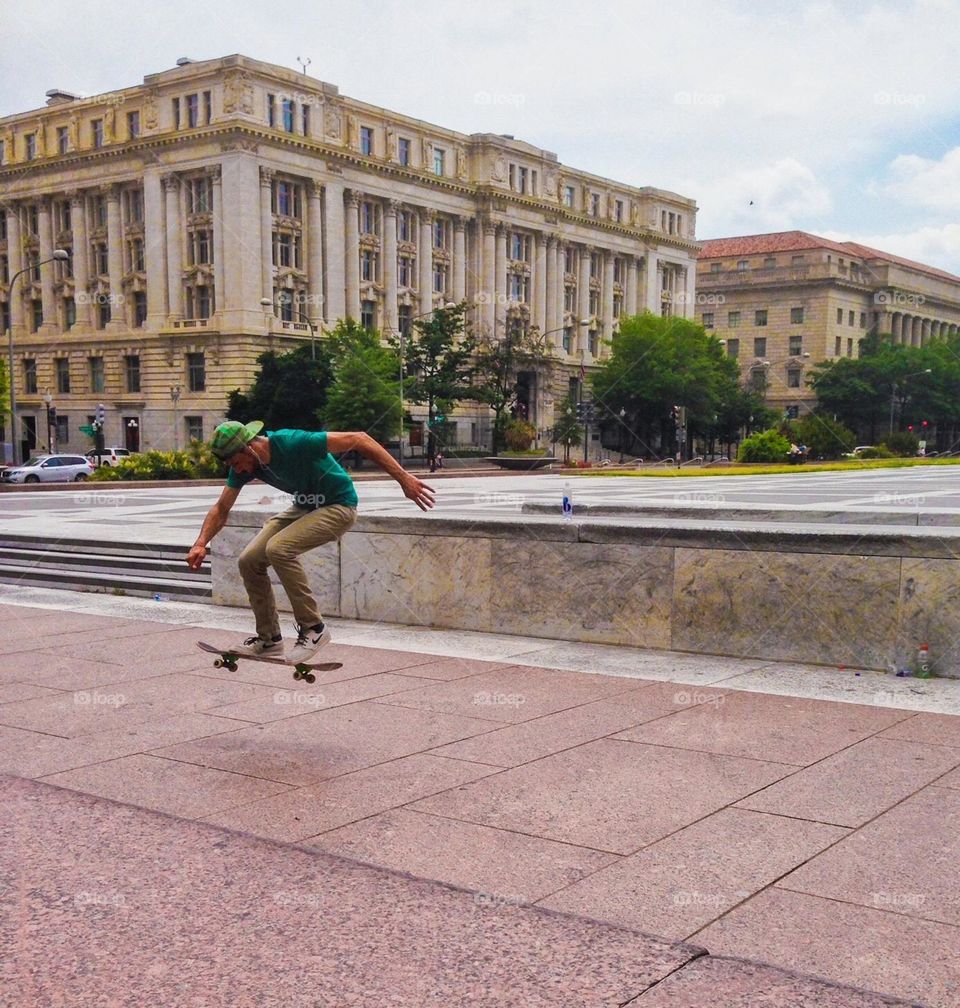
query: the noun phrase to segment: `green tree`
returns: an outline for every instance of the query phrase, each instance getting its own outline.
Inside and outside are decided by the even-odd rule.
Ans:
[[[856,443],[854,432],[827,414],[815,413],[792,422],[789,429],[793,442],[807,447],[810,459],[838,459],[844,454],[850,452]]]
[[[676,445],[676,426],[671,414],[674,406],[686,407],[686,437],[709,435],[719,422],[719,418],[738,397],[738,369],[735,361],[727,356],[718,340],[705,332],[701,325],[685,318],[664,318],[647,313],[622,319],[618,336],[613,342],[611,356],[592,377],[592,387],[599,411],[622,418],[630,433],[630,443],[626,450],[646,455],[656,454],[656,446]]]
[[[476,340],[467,329],[465,320],[466,304],[437,308],[429,318],[413,321],[413,333],[407,338],[393,337],[388,341],[396,351],[402,350],[404,379],[403,394],[406,401],[428,407],[427,454],[433,468],[440,434],[446,425],[437,423],[436,416],[444,416],[458,401],[474,398],[472,380],[475,368],[473,362]]]
[[[742,462],[769,462],[773,463],[786,461],[789,455],[790,445],[786,438],[775,429],[771,429],[749,436],[742,441],[739,448],[737,459]]]
[[[487,334],[478,338],[475,353],[474,388],[471,397],[489,406],[494,414],[493,437],[493,453],[500,453],[505,443],[505,429],[518,404],[518,379],[523,371],[537,371],[544,380],[553,365],[551,347],[536,327],[527,327],[517,320],[509,320],[503,335]]]
[[[399,432],[402,420],[399,383],[399,358],[391,348],[382,345],[378,333],[367,329],[351,319],[339,321],[328,337],[334,377],[329,389],[323,415],[327,429],[345,431],[364,431],[381,443],[391,439]],[[361,457],[356,453],[355,466],[361,466]]]
[[[267,350],[256,358],[259,368],[251,388],[245,392],[235,389],[228,394],[227,418],[241,421],[262,420],[268,430],[289,428],[320,431],[329,387],[333,377],[329,350],[326,345],[317,346],[315,362],[311,357],[311,348],[306,345],[282,354]]]
[[[571,446],[578,444],[583,440],[584,431],[578,420],[576,402],[572,396],[568,396],[560,403],[556,413],[554,426],[551,433],[552,441],[564,445],[564,461],[569,463]]]

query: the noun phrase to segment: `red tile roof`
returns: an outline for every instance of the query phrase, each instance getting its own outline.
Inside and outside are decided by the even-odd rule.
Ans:
[[[862,259],[877,259],[906,267],[928,275],[960,284],[960,277],[924,264],[890,254],[853,242],[838,242],[801,231],[788,231],[775,233],[705,240],[697,258],[704,260],[724,257],[758,255],[814,249],[827,249],[844,255]]]

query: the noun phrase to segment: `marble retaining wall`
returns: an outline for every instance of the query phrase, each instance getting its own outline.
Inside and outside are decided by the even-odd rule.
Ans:
[[[554,518],[461,520],[430,515],[407,518],[362,517],[343,540],[310,553],[304,561],[323,613],[346,618],[743,657],[885,669],[910,662],[919,643],[928,643],[939,675],[960,675],[960,530],[936,528],[736,524],[660,519],[637,525],[567,522]],[[236,511],[214,544],[212,559],[214,603],[247,606],[236,566],[237,555],[274,509]],[[277,604],[290,611],[281,590]]]

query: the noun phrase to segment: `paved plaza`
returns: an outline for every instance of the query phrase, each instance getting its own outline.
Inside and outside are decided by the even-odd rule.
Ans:
[[[244,612],[216,607],[0,586],[4,641],[0,663],[0,773],[4,773],[4,946],[0,1005],[217,1004],[252,1005],[595,1005],[873,1008],[890,1003],[955,1008],[960,993],[960,683],[515,637],[335,622],[330,657],[345,664],[310,687],[292,682],[286,669],[242,661],[236,674],[215,669],[194,641],[230,644],[247,628]]]

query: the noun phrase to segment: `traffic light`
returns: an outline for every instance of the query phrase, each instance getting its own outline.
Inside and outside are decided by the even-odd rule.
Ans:
[[[914,429],[912,424],[909,424],[907,428],[908,432],[913,432],[913,428]]]
[[[922,426],[925,430],[928,426],[928,421],[924,419],[922,422]]]

